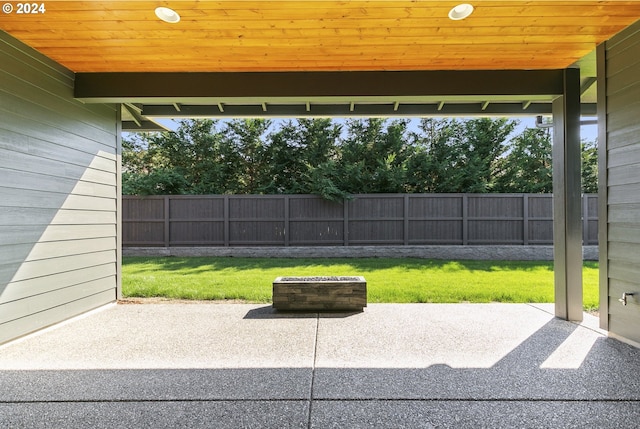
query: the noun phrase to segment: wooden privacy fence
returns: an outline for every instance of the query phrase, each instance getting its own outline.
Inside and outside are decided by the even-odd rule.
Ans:
[[[232,195],[123,197],[123,245],[128,247],[215,246],[298,246],[401,245],[540,245],[553,243],[552,196],[548,194],[358,194],[343,203],[331,202],[313,195]],[[585,245],[597,245],[597,195],[583,195],[583,241]]]

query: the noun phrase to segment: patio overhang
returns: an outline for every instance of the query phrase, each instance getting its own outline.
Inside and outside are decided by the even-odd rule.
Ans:
[[[551,102],[561,94],[557,74],[568,67],[580,67],[582,115],[594,116],[596,112],[596,74],[595,47],[640,18],[640,1],[509,1],[475,0],[473,14],[464,20],[451,20],[448,15],[457,2],[440,0],[400,1],[328,0],[267,2],[252,0],[241,1],[155,2],[133,0],[114,2],[52,1],[36,13],[16,15],[17,11],[0,15],[0,28],[77,74],[76,97],[86,102],[120,102],[129,105],[123,111],[124,129],[139,130],[158,129],[153,117],[185,117],[434,116],[551,115]],[[169,7],[176,13],[165,22],[153,12],[158,6]]]

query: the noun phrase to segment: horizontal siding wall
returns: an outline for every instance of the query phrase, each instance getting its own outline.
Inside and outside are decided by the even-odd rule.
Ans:
[[[82,104],[73,100],[73,74],[47,59],[0,31],[0,178],[0,265],[0,343],[74,316],[114,300],[116,296],[117,172],[116,109],[111,106]]]
[[[640,25],[636,24],[606,43],[606,100],[607,112],[606,127],[607,189],[608,241],[607,246],[608,268],[607,272],[608,324],[609,331],[615,334],[640,343],[640,197]],[[633,297],[628,298],[628,304],[624,307],[618,300],[624,292],[636,293]]]
[[[130,247],[230,246],[335,246],[364,245],[536,245],[553,244],[552,195],[544,194],[358,194],[343,203],[330,202],[314,195],[232,195],[123,197],[123,245]],[[598,240],[597,195],[585,195],[583,199],[584,223],[584,245],[596,245]]]

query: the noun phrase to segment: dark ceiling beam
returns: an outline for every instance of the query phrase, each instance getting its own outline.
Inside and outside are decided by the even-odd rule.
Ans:
[[[138,123],[133,121],[122,120],[122,132],[158,132],[169,131],[169,129],[155,122],[147,120],[143,120]]]
[[[330,97],[396,97],[447,96],[509,96],[516,95],[539,96],[562,95],[562,70],[479,70],[475,71],[398,71],[318,72],[170,73],[76,73],[75,78],[75,98],[88,102],[128,102],[132,100],[173,99],[177,102],[186,98],[276,98],[299,97],[315,98]]]
[[[306,117],[417,117],[440,116],[500,116],[504,115],[515,116],[549,115],[553,112],[551,103],[531,103],[525,111],[520,103],[493,103],[486,105],[478,103],[447,103],[441,106],[437,104],[352,104],[301,104],[268,104],[265,111],[262,104],[250,105],[225,105],[222,112],[217,105],[181,105],[181,112],[176,112],[172,105],[145,105],[142,112],[144,116],[152,117],[183,118],[208,117],[214,118],[267,117],[297,118]],[[596,116],[596,104],[582,104],[582,116]]]

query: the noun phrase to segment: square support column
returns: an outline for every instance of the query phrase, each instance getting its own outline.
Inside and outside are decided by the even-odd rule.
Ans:
[[[598,128],[598,232],[599,254],[599,299],[600,329],[609,330],[609,288],[608,265],[608,154],[607,105],[606,45],[603,43],[598,46],[596,51],[597,65],[597,98]]]
[[[553,102],[554,135],[553,140],[553,172],[554,252],[555,312],[556,317],[574,321],[582,321],[583,315],[582,266],[581,182],[580,111],[580,69],[566,69],[563,76],[564,86],[563,95]]]
[[[122,116],[121,105],[117,103],[116,134],[116,185],[117,189],[116,212],[116,299],[119,300],[123,298],[122,291],[122,241],[123,235],[122,214]]]

